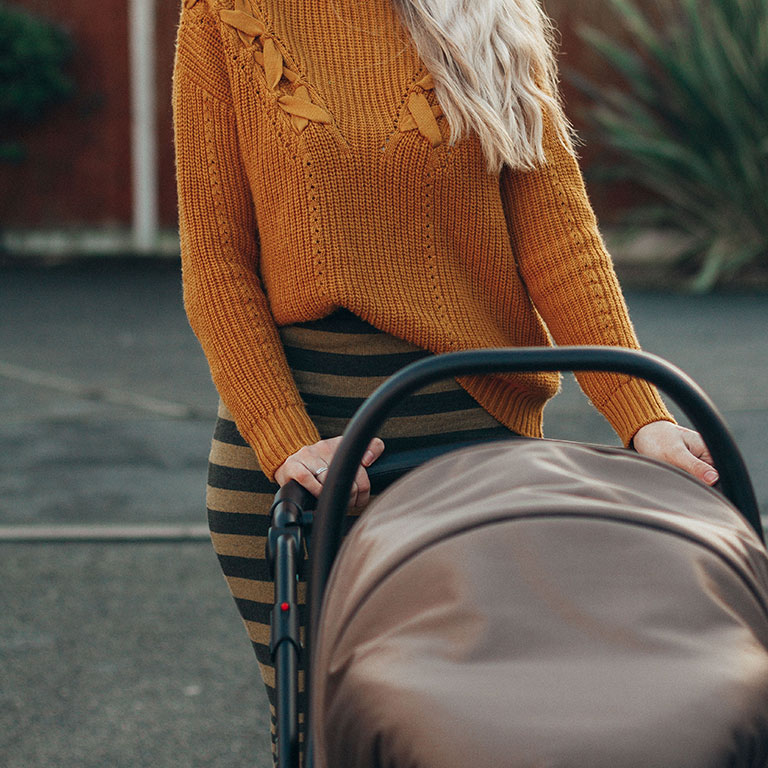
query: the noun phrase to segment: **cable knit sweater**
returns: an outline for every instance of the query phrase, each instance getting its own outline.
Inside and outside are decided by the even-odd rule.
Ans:
[[[488,174],[478,139],[471,135],[451,145],[430,74],[425,69],[389,0],[185,0],[179,29],[174,79],[174,103],[184,294],[188,318],[205,351],[218,390],[268,476],[294,451],[319,439],[294,384],[276,331],[277,326],[321,318],[342,306],[380,329],[436,353],[479,347],[586,344],[637,346],[626,308],[591,210],[577,163],[549,130],[545,138],[548,163],[534,171]],[[556,374],[469,377],[460,384],[497,419],[522,435],[541,436],[542,408],[559,387]],[[584,390],[626,444],[643,424],[670,417],[653,387],[621,375],[586,374],[579,377]]]

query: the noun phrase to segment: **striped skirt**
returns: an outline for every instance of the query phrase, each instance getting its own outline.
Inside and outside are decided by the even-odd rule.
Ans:
[[[269,522],[269,510],[278,487],[261,472],[254,453],[239,433],[226,406],[220,405],[210,456],[207,493],[208,518],[213,545],[256,654],[270,704],[274,752],[274,672],[269,653],[269,618],[273,603],[273,589],[265,559],[265,545]],[[322,320],[285,327],[280,332],[287,358],[302,397],[322,439],[340,435],[354,412],[379,384],[403,366],[431,354],[378,330],[344,310]],[[504,437],[512,434],[477,404],[454,380],[431,385],[401,402],[380,432],[387,453],[445,444]],[[300,617],[304,621],[305,584],[299,583]],[[348,516],[348,526],[354,523],[354,516]]]

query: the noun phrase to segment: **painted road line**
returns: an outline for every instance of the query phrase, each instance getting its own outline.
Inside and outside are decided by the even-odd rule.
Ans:
[[[92,386],[69,378],[0,361],[0,375],[10,380],[47,388],[84,399],[126,406],[145,412],[176,419],[213,418],[213,411],[204,413],[199,409],[187,405],[164,400],[136,393],[106,387]]]
[[[0,526],[0,543],[79,543],[88,542],[121,543],[185,542],[210,541],[210,534],[207,525],[172,525],[160,524],[108,525],[82,524],[84,525],[14,525]]]

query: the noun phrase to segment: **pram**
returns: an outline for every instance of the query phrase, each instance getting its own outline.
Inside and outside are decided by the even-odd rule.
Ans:
[[[308,529],[312,529],[307,629],[308,741],[305,765],[321,768],[485,768],[490,766],[572,768],[768,766],[768,563],[757,504],[743,460],[722,419],[704,393],[678,369],[650,354],[605,347],[465,351],[432,357],[409,366],[380,387],[353,418],[328,473],[313,521],[310,498],[291,483],[276,496],[269,542],[276,582],[272,645],[276,666],[279,767],[298,766],[297,662],[300,651],[295,578]],[[460,448],[407,473],[372,503],[341,546],[341,525],[354,475],[365,449],[395,403],[417,389],[444,378],[472,374],[543,370],[621,372],[650,380],[673,398],[705,439],[721,477],[719,494],[678,470],[621,449],[557,441],[516,439]],[[387,467],[392,476],[404,475],[406,466]]]

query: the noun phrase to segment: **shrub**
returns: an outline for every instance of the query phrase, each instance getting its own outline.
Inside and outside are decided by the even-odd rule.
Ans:
[[[23,153],[21,146],[15,139],[21,129],[40,120],[50,108],[68,97],[73,92],[73,83],[66,73],[65,68],[72,51],[71,40],[63,29],[8,3],[0,2],[0,127],[0,159],[18,159]]]
[[[694,271],[693,290],[704,291],[736,274],[745,265],[768,266],[768,1],[759,0],[656,0],[649,14],[631,0],[608,0],[630,40],[628,47],[593,27],[582,28],[579,33],[620,77],[623,86],[611,87],[581,78],[577,82],[591,97],[590,117],[616,159],[615,170],[648,189],[657,203],[636,209],[634,219],[648,225],[674,228],[685,232],[691,245],[684,256],[686,265]]]

